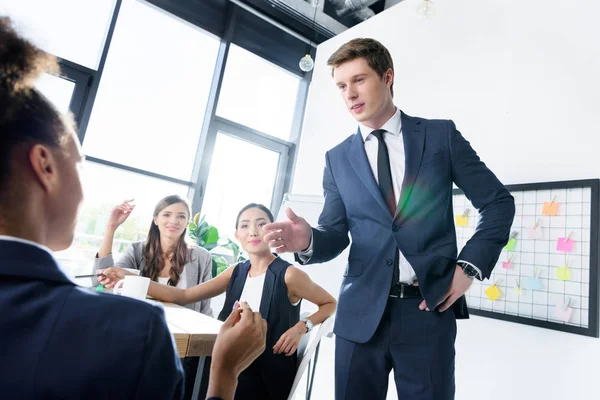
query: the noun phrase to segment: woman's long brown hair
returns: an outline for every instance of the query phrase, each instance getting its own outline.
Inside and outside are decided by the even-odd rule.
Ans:
[[[190,257],[190,251],[186,241],[187,225],[177,243],[172,249],[166,249],[163,257],[163,252],[160,241],[160,232],[153,219],[146,240],[143,253],[145,264],[141,271],[141,275],[149,278],[156,282],[165,265],[165,258],[169,259],[171,263],[170,275],[168,285],[173,286],[177,286],[184,267]],[[165,208],[171,205],[181,203],[185,205],[187,209],[189,220],[191,213],[190,207],[186,200],[177,195],[172,195],[166,197],[159,201],[154,210],[153,217],[157,217],[160,212]]]

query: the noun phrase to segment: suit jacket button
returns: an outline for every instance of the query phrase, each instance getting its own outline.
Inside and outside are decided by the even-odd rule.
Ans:
[[[392,259],[388,259],[386,262],[388,266],[391,266],[393,264],[393,260]]]
[[[399,228],[399,226],[397,225],[393,225],[392,228],[393,232],[398,232]]]

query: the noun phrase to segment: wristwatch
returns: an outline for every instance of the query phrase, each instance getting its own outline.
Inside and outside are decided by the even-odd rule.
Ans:
[[[304,322],[305,322],[306,328],[306,333],[310,332],[313,329],[314,325],[313,323],[310,319],[306,318],[305,318],[301,320]]]
[[[465,274],[466,275],[471,278],[479,278],[479,273],[475,268],[468,264],[464,262],[457,262],[457,265],[462,268],[462,269]]]

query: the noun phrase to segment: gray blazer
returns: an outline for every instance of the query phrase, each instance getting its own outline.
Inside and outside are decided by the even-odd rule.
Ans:
[[[193,244],[190,248],[190,261],[184,265],[186,276],[186,283],[188,288],[209,280],[212,278],[212,256],[208,251]],[[101,258],[96,256],[93,269],[94,272],[99,269],[105,269],[113,266],[140,270],[144,263],[143,255],[144,241],[131,243],[121,258],[115,263],[111,254]],[[201,313],[212,317],[213,313],[210,304],[210,299],[186,305],[186,307]]]

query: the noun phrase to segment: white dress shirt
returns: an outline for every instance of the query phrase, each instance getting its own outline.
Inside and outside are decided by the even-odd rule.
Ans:
[[[380,129],[385,131],[383,137],[388,149],[393,186],[396,204],[398,204],[405,171],[405,155],[404,144],[402,136],[402,123],[400,110],[397,108],[395,113]],[[377,161],[379,141],[372,133],[375,129],[359,124],[360,132],[364,142],[364,148],[376,182],[378,183],[378,174]],[[399,264],[399,281],[404,283],[413,284],[416,280],[416,275],[414,270],[400,251]],[[312,256],[312,237],[310,245],[306,251],[299,253],[300,261],[307,262]],[[480,270],[470,263],[466,262],[477,270],[481,276]],[[461,263],[466,261],[459,260]]]
[[[395,113],[381,128],[384,132],[383,138],[388,149],[392,181],[396,204],[398,204],[400,197],[401,189],[404,177],[405,165],[405,157],[404,144],[402,136],[402,129],[401,112],[397,108]],[[377,164],[379,141],[372,133],[375,129],[359,124],[360,132],[364,142],[364,148],[376,182],[378,183],[378,168]],[[399,264],[399,278],[400,282],[411,284],[416,280],[416,275],[414,270],[400,251]]]

